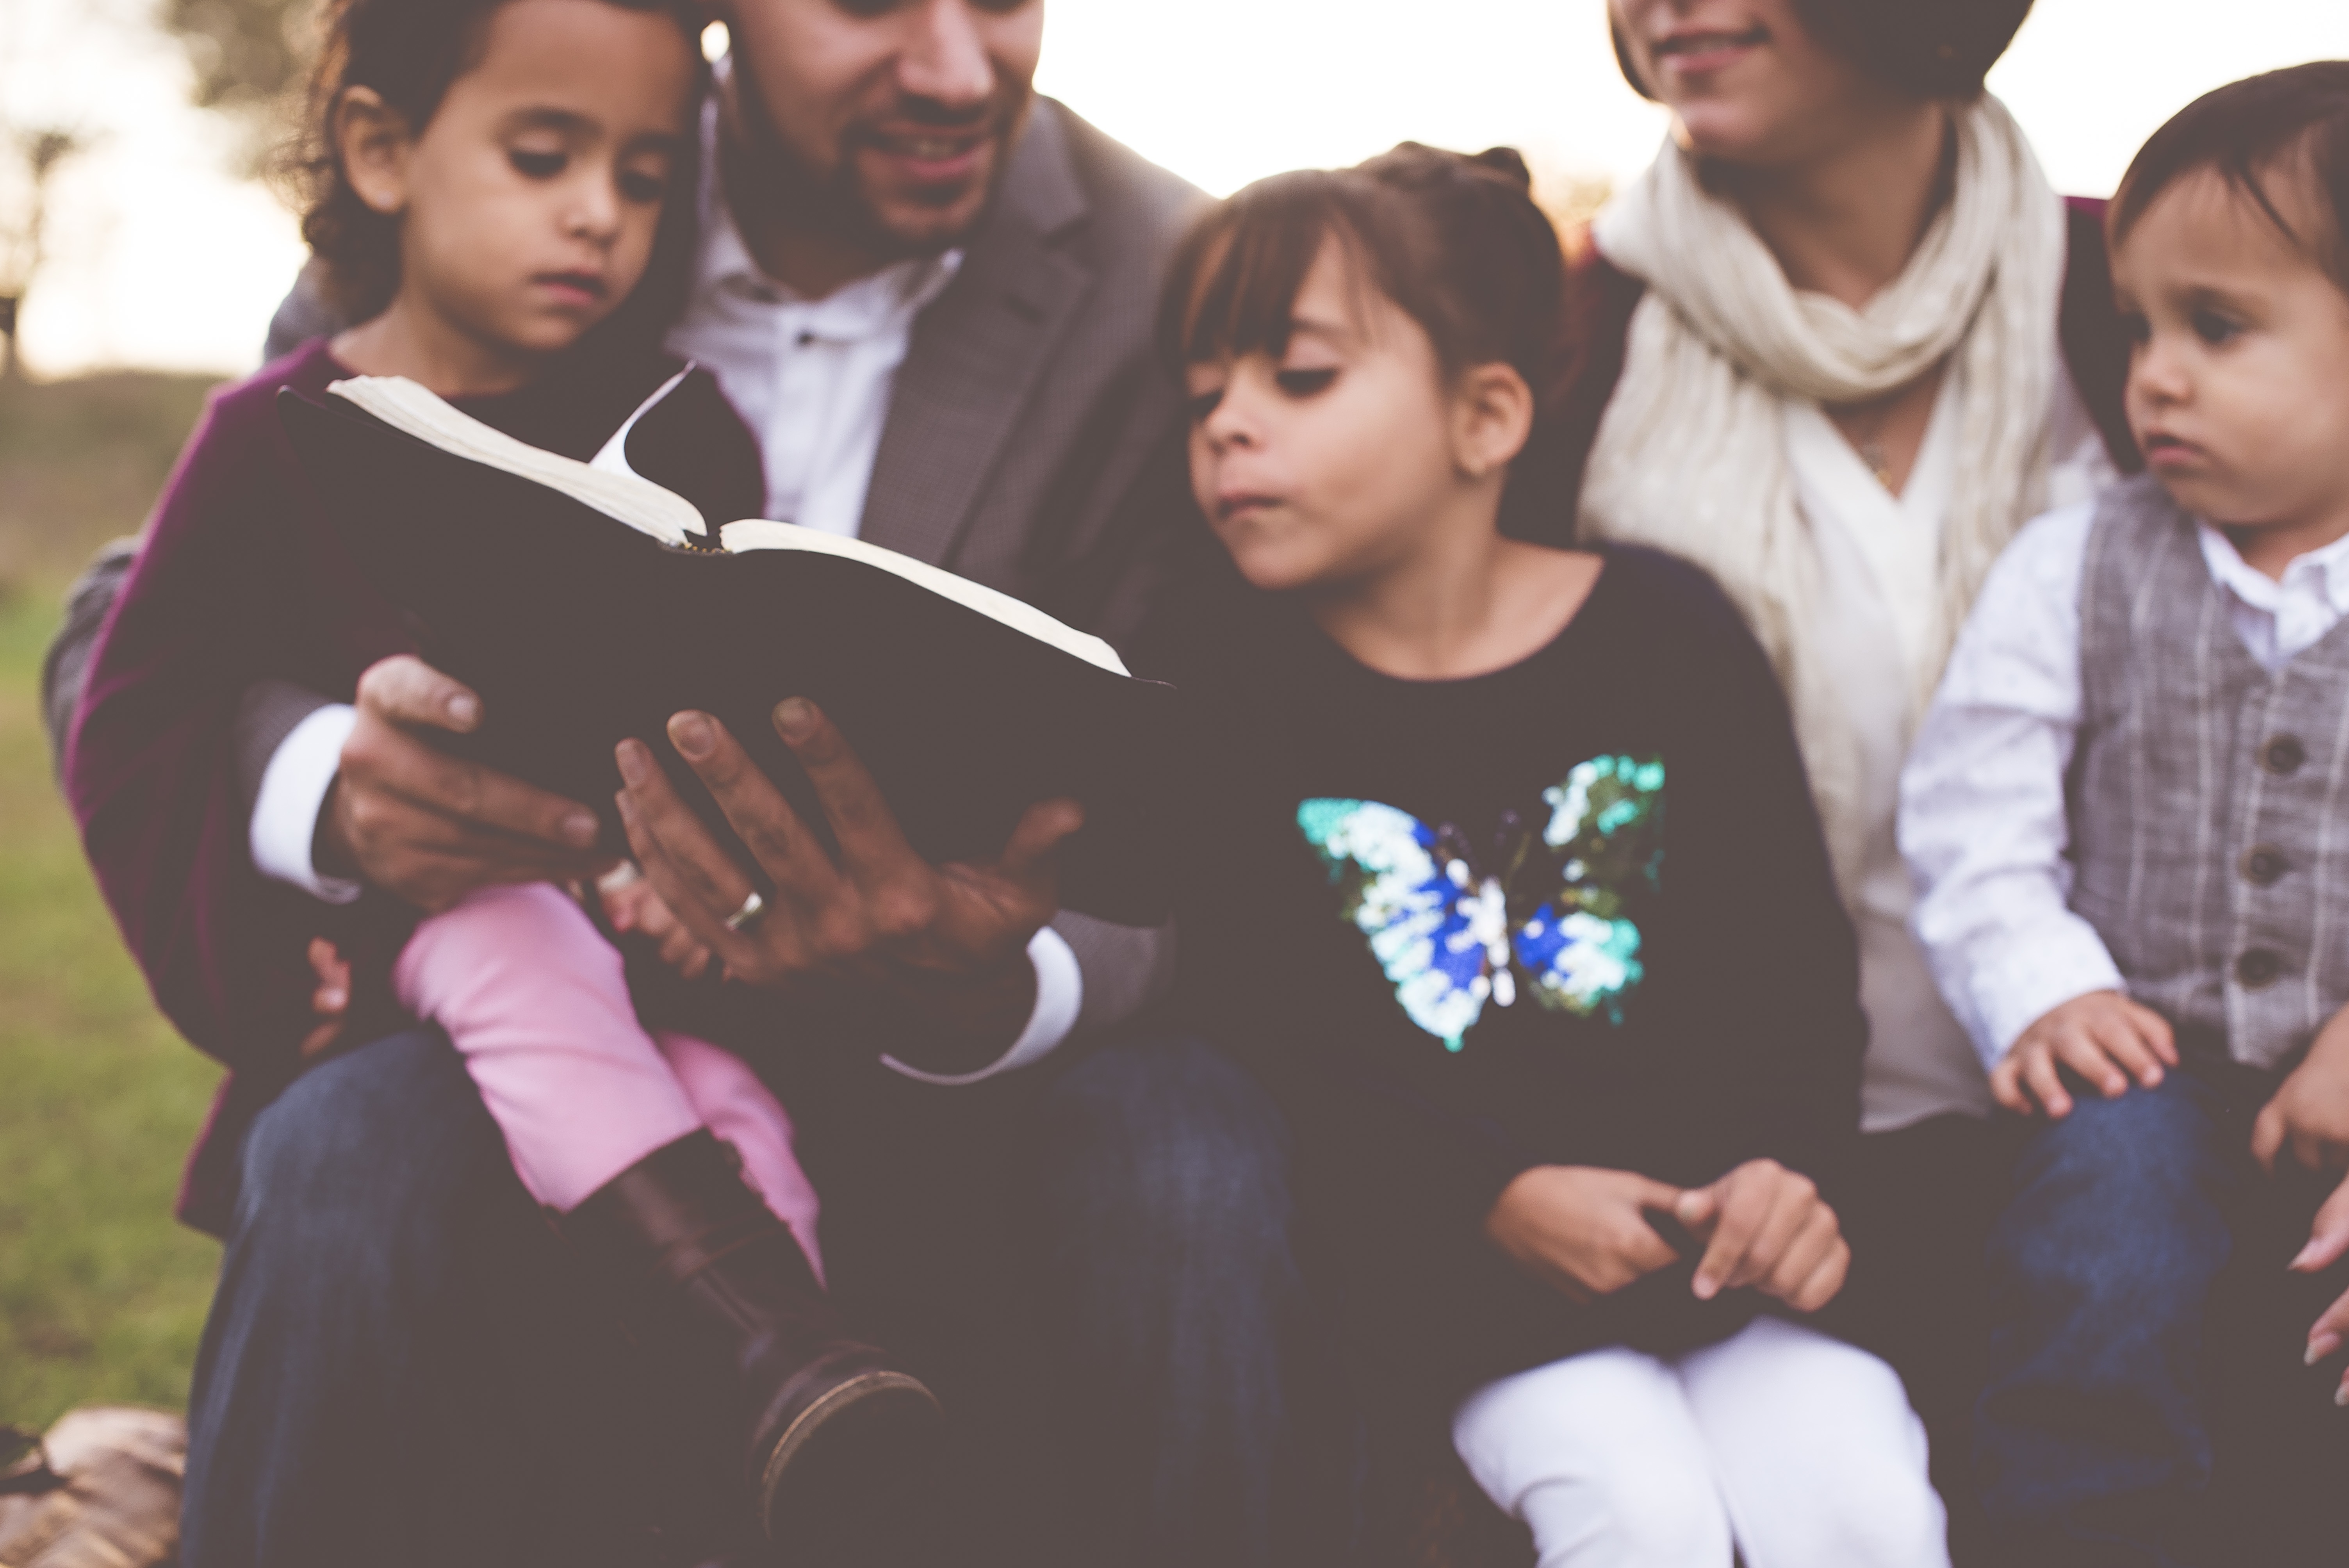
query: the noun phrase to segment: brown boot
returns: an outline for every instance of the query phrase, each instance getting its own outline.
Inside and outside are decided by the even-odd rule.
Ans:
[[[885,1564],[912,1560],[936,1494],[945,1428],[939,1406],[922,1382],[891,1367],[882,1350],[847,1336],[792,1233],[743,1180],[731,1150],[705,1129],[657,1150],[608,1182],[558,1222],[562,1234],[600,1274],[615,1284],[635,1335],[731,1378],[749,1434],[745,1470],[755,1513],[780,1562],[796,1564]]]

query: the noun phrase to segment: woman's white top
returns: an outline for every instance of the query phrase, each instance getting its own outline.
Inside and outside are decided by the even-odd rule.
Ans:
[[[1870,825],[1855,910],[1864,1010],[1871,1030],[1863,1083],[1863,1128],[1870,1132],[1892,1130],[1948,1111],[1986,1114],[1993,1105],[1982,1063],[1967,1034],[1942,999],[1910,924],[1914,891],[1894,832],[1902,766],[1920,718],[1915,694],[1924,688],[1940,582],[1937,566],[1943,527],[1960,464],[1959,416],[1966,390],[1954,360],[1946,375],[1906,486],[1897,498],[1885,488],[1816,403],[1787,399],[1784,419],[1786,453],[1803,514],[1814,529],[1823,579],[1815,624],[1805,632],[1840,672],[1855,729],[1864,738],[1860,792]],[[2067,372],[2060,374],[2052,418],[2051,503],[2088,499],[2119,477]]]
[[[2095,507],[2085,501],[2050,512],[2027,527],[1992,569],[1949,663],[1943,683],[1905,770],[1900,840],[1920,883],[1915,925],[1984,1063],[1995,1065],[2030,1025],[2056,1006],[2089,992],[2127,988],[2097,932],[2069,908],[2068,824],[2064,784],[2082,714],[2080,588]],[[2279,582],[2249,566],[2225,534],[2205,523],[2198,530],[2204,564],[2225,596],[2233,630],[2254,658],[2271,672],[2324,638],[2349,613],[2349,537],[2294,558]]]

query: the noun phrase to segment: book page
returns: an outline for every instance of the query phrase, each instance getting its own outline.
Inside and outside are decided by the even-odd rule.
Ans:
[[[908,556],[864,541],[770,520],[743,520],[725,524],[719,532],[726,551],[736,553],[762,550],[793,550],[834,555],[887,572],[1106,671],[1123,676],[1129,673],[1113,649],[1104,640],[1079,632],[1022,601]]]
[[[475,419],[407,377],[358,377],[333,382],[326,389],[386,424],[450,453],[544,485],[667,544],[680,547],[707,540],[708,526],[693,504],[668,490],[625,469],[599,468],[532,446]],[[683,377],[680,373],[647,401],[647,407]]]

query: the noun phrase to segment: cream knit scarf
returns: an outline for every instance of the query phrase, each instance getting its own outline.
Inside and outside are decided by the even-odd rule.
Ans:
[[[1785,685],[1839,880],[1850,899],[1874,824],[1859,801],[1860,746],[1837,695],[1837,676],[1806,635],[1818,608],[1821,576],[1813,521],[1803,514],[1785,453],[1784,399],[1849,404],[1899,389],[1949,356],[1961,395],[1960,470],[1940,541],[1940,608],[1917,707],[1920,713],[1965,612],[1995,555],[2044,499],[2065,233],[2063,209],[2009,111],[1989,96],[1957,112],[1955,191],[1901,274],[1857,312],[1826,296],[1796,291],[1734,205],[1702,188],[1694,158],[1672,143],[1596,222],[1596,243],[1610,263],[1651,285],[1631,319],[1625,371],[1603,418],[1587,470],[1578,515],[1587,537],[1653,545],[1706,567],[1745,615]]]

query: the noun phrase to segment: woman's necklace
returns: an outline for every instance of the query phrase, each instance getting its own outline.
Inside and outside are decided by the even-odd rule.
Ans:
[[[1837,410],[1838,421],[1851,444],[1879,485],[1888,492],[1898,495],[1889,453],[1883,440],[1885,428],[1901,393],[1898,392],[1865,404],[1850,405]]]

